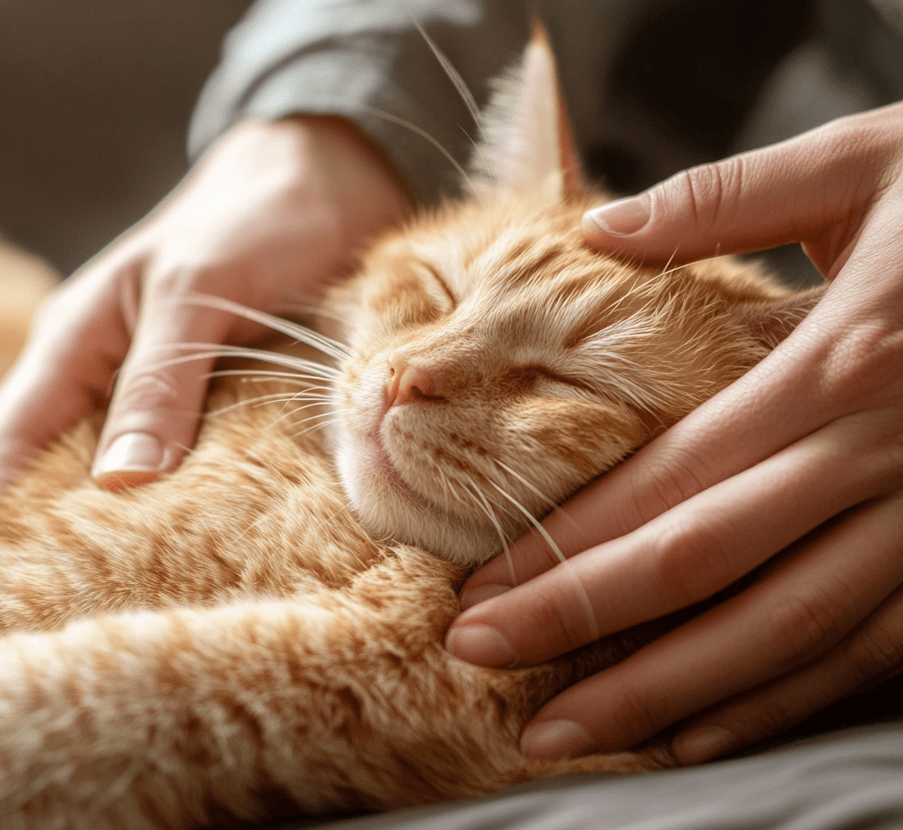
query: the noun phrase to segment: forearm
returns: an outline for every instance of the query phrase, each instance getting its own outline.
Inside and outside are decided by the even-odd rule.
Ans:
[[[358,4],[300,3],[295,0],[271,0],[256,4],[226,41],[222,62],[208,83],[195,113],[190,136],[190,150],[195,156],[231,125],[247,117],[280,118],[297,113],[339,114],[351,120],[382,149],[417,200],[432,201],[455,181],[454,169],[441,152],[417,131],[424,131],[461,165],[466,164],[477,128],[466,106],[418,27],[422,27],[450,60],[481,106],[489,93],[488,81],[513,60],[527,39],[529,24],[528,6],[515,0],[496,2],[424,0],[403,4]]]

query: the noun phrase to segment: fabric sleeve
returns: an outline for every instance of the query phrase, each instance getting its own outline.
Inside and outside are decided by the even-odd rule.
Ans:
[[[189,131],[189,151],[193,159],[234,122],[247,117],[279,118],[294,113],[338,114],[350,118],[382,148],[418,200],[431,201],[455,185],[459,175],[437,145],[464,166],[478,130],[463,100],[418,27],[422,28],[445,54],[481,106],[486,100],[490,79],[517,57],[529,34],[528,5],[518,0],[408,0],[404,3],[344,2],[337,0],[259,0],[226,39],[221,63],[204,88]]]
[[[462,97],[423,35],[436,42],[481,109],[490,95],[492,80],[518,59],[526,43],[534,13],[551,35],[576,140],[583,147],[601,132],[600,97],[618,42],[643,9],[664,1],[608,0],[604,4],[594,0],[533,0],[407,0],[395,3],[354,0],[258,0],[226,39],[220,64],[204,89],[191,125],[188,148],[193,159],[236,121],[248,117],[280,118],[295,113],[337,114],[351,119],[384,151],[416,199],[428,203],[457,188],[461,176],[444,152],[465,168],[479,131]]]

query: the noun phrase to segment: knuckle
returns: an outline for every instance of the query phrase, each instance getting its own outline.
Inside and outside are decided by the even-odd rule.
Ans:
[[[705,482],[709,477],[707,464],[693,454],[672,449],[670,455],[655,465],[647,465],[637,483],[634,498],[638,514],[644,523],[667,511],[705,489]]]
[[[114,404],[117,410],[131,412],[147,412],[176,409],[179,405],[180,397],[176,384],[166,373],[152,368],[150,371],[140,371],[122,378],[117,387],[114,398]]]
[[[50,328],[56,331],[59,327],[61,318],[72,310],[73,302],[77,297],[77,287],[72,283],[64,282],[49,293],[39,304],[34,315],[34,325],[40,328]]]
[[[731,581],[731,577],[726,571],[729,561],[729,554],[723,539],[722,529],[709,520],[696,516],[691,519],[669,521],[657,536],[647,554],[654,572],[651,584],[657,585],[662,593],[662,602],[681,607],[705,599]]]
[[[867,625],[859,634],[851,655],[851,662],[859,680],[863,683],[885,679],[903,671],[903,639],[900,635],[898,619],[895,626],[886,621],[879,624]]]
[[[144,290],[148,298],[159,299],[157,298],[170,299],[198,291],[210,290],[220,282],[221,266],[208,262],[198,262],[184,261],[177,264],[172,262],[162,266],[151,267],[146,274]]]
[[[617,721],[621,724],[624,731],[634,735],[642,735],[642,739],[654,736],[670,722],[669,717],[662,718],[663,708],[660,701],[650,699],[649,690],[626,684],[621,684],[612,692],[613,698],[611,711],[615,713]]]
[[[822,384],[824,394],[846,408],[860,408],[864,399],[875,401],[901,394],[901,384],[899,380],[903,375],[903,339],[900,335],[901,320],[890,318],[886,313],[869,315],[844,328],[841,336],[833,339],[822,365]]]
[[[742,156],[735,156],[718,162],[705,164],[675,174],[668,182],[667,192],[669,196],[684,210],[689,208],[696,224],[700,226],[709,226],[729,217],[736,202],[737,196],[741,191],[744,175],[744,160]]]
[[[552,656],[560,654],[591,641],[595,632],[594,620],[589,619],[577,609],[582,609],[585,605],[557,591],[547,591],[537,594],[533,617],[536,621],[536,625],[530,627],[535,630],[541,639],[538,644],[543,654]]]
[[[775,735],[796,724],[802,718],[794,705],[796,698],[792,700],[786,700],[772,695],[765,701],[751,702],[728,729],[739,738],[742,744],[746,744]]]
[[[790,594],[771,613],[771,630],[776,640],[783,643],[783,651],[789,667],[805,660],[811,659],[822,653],[834,643],[837,637],[839,623],[834,603],[827,594],[813,590],[806,594]]]

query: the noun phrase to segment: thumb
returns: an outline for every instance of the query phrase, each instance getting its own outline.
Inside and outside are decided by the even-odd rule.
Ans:
[[[92,469],[93,478],[103,489],[116,490],[156,480],[160,474],[174,470],[194,443],[213,359],[209,350],[195,344],[209,344],[212,348],[223,342],[230,326],[230,315],[223,312],[170,299],[155,303],[149,301],[143,307],[128,355],[121,368]]]
[[[582,219],[587,244],[600,249],[645,261],[684,263],[712,255],[750,252],[788,243],[815,239],[832,225],[849,223],[866,210],[876,192],[880,175],[874,153],[862,154],[861,142],[849,140],[857,125],[846,119],[772,146],[680,172],[639,195],[605,204],[588,211]],[[826,263],[815,261],[820,268]]]

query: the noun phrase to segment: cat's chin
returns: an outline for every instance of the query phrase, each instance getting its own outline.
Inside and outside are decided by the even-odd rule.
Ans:
[[[501,544],[498,533],[495,529],[476,520],[469,522],[458,515],[453,515],[430,503],[412,490],[389,464],[381,460],[379,453],[365,454],[353,442],[340,439],[334,441],[333,453],[340,480],[351,506],[368,532],[374,537],[420,547],[440,558],[465,568],[475,568],[501,551]]]

